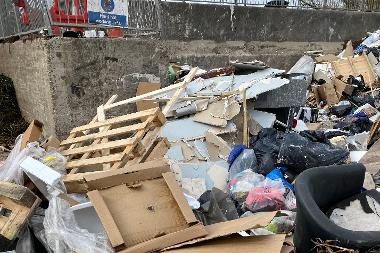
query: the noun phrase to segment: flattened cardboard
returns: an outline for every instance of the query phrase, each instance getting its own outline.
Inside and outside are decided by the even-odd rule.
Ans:
[[[175,253],[206,253],[210,252],[227,253],[235,252],[240,253],[280,253],[285,239],[285,234],[279,234],[277,235],[255,236],[250,237],[246,237],[235,235],[203,242],[197,244],[182,248],[170,250],[166,252]]]
[[[42,131],[43,124],[37,120],[33,120],[28,127],[24,133],[23,136],[20,148],[20,150],[23,150],[29,142],[31,142],[38,141],[42,135]]]
[[[41,145],[46,151],[57,150],[60,148],[60,142],[58,138],[52,135],[53,136],[51,136]]]
[[[125,183],[131,182],[133,183],[142,180],[152,179],[154,178],[161,177],[162,173],[170,171],[170,167],[166,160],[160,159],[162,160],[155,160],[139,164],[129,166],[116,170],[94,172],[75,174],[69,174],[64,177],[64,183],[66,187],[68,193],[85,193],[88,191],[110,187]]]
[[[335,87],[336,93],[338,97],[339,101],[342,97],[343,93],[348,94],[346,95],[351,95],[353,91],[353,86],[348,84],[337,78],[334,78],[333,81]]]
[[[196,238],[207,235],[205,228],[195,217],[190,208],[182,192],[176,182],[174,176],[171,172],[166,172],[160,177],[149,180],[140,181],[138,184],[127,186],[136,182],[133,180],[125,180],[122,184],[106,188],[102,188],[108,185],[108,181],[104,181],[106,185],[99,184],[98,187],[104,189],[91,191],[88,195],[103,225],[112,245],[117,250],[124,248],[121,252],[148,252],[161,249]],[[149,171],[153,172],[154,168]]]
[[[366,171],[373,175],[377,173],[380,167],[380,163],[379,159],[380,153],[380,139],[374,143],[365,155],[361,158],[359,162],[363,164],[366,168]]]
[[[335,61],[339,59],[338,57],[332,54],[326,54],[328,55],[324,55],[316,57],[315,59],[317,63],[328,62],[330,62]]]
[[[351,40],[347,42],[346,47],[344,51],[344,55],[342,56],[346,57],[350,57],[354,56],[354,51],[353,47],[352,42]]]
[[[168,249],[178,248],[187,245],[192,245],[201,242],[210,240],[221,237],[227,236],[238,233],[238,232],[242,231],[256,228],[263,227],[269,224],[274,217],[277,212],[262,212],[257,214],[253,216],[241,218],[234,220],[223,222],[218,223],[206,226],[205,226],[207,233],[208,233],[206,237],[196,239],[169,247]]]
[[[375,81],[377,78],[367,57],[365,53],[363,55],[356,57],[347,57],[347,59],[342,59],[337,61],[333,61],[332,64],[335,74],[335,76],[343,76],[345,77],[351,75],[355,76],[362,75],[364,79],[364,81],[367,86],[371,86]]]

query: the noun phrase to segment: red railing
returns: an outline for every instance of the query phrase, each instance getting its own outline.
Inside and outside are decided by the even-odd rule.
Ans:
[[[54,4],[49,10],[51,18],[52,23],[67,24],[74,25],[72,29],[76,31],[83,31],[83,28],[79,27],[75,27],[75,24],[88,24],[87,0],[54,0]],[[58,35],[60,34],[60,26],[53,25],[52,28],[53,34]]]

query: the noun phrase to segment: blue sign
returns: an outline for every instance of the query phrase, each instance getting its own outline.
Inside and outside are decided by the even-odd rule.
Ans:
[[[127,12],[128,14],[127,7],[128,5],[127,0],[88,0],[88,23],[107,25],[112,26],[128,27]]]

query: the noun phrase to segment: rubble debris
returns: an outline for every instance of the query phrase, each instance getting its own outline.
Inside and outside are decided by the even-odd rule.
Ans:
[[[323,212],[337,204],[324,200],[338,197],[319,193],[337,185],[323,183],[335,176],[335,170],[341,173],[336,183],[348,181],[341,190],[356,188],[338,201],[361,192],[365,194],[380,191],[378,160],[380,115],[379,49],[380,41],[377,33],[359,46],[355,40],[347,42],[344,51],[337,55],[324,55],[322,50],[307,52],[287,71],[272,68],[261,61],[235,61],[219,68],[204,70],[189,65],[171,64],[168,69],[169,86],[163,83],[139,83],[135,97],[117,101],[117,94],[96,108],[95,117],[87,124],[73,128],[67,139],[60,142],[54,136],[44,139],[41,124],[34,120],[24,135],[19,137],[8,158],[0,168],[0,180],[27,186],[41,199],[42,210],[35,208],[35,215],[42,215],[31,229],[17,235],[21,242],[30,240],[30,233],[34,233],[48,251],[129,252],[169,251],[180,252],[203,250],[224,252],[230,249],[245,252],[257,248],[261,252],[289,252],[292,248],[292,232],[301,226],[311,227],[311,218],[296,224],[294,220],[311,210],[305,198],[311,192],[301,187],[310,187],[315,183],[312,193],[318,195],[315,201],[323,203]],[[312,173],[323,173],[320,178],[302,186],[304,176]],[[137,112],[122,115],[122,107],[136,104]],[[366,173],[353,177],[352,167],[358,166],[361,174],[365,169],[359,163],[366,165]],[[300,251],[309,244],[299,246],[299,235],[294,238]],[[363,216],[355,211],[347,214],[338,223],[351,215]],[[329,221],[327,212],[319,219]],[[318,166],[334,166],[331,170]],[[71,234],[84,242],[75,241]],[[349,225],[350,232],[356,231]]]

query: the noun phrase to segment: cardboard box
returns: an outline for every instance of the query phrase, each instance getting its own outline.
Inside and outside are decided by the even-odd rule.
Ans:
[[[88,196],[98,215],[103,225],[112,246],[116,251],[125,252],[149,252],[159,250],[177,244],[207,235],[205,228],[196,218],[188,204],[172,173],[168,172],[160,174],[156,172],[156,168],[147,169],[126,174],[118,174],[119,169],[115,175],[105,176],[100,176],[96,179],[92,178],[92,187],[96,187],[96,190],[88,192]],[[94,174],[90,176],[95,176],[98,174]]]
[[[21,144],[20,150],[23,150],[29,142],[32,142],[37,141],[41,138],[43,129],[42,131],[43,124],[37,120],[33,120],[30,124],[26,131],[24,132]]]
[[[123,168],[116,170],[103,171],[93,172],[74,174],[69,174],[64,177],[64,182],[66,189],[68,193],[85,193],[89,191],[99,189],[100,186],[105,187],[110,187],[118,185],[124,182],[135,182],[135,181],[152,179],[161,176],[161,174],[166,172],[170,172],[170,166],[166,160],[163,159],[159,160],[155,160],[139,164],[128,166],[128,165]]]

